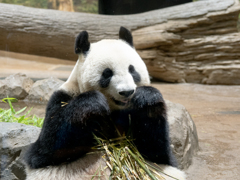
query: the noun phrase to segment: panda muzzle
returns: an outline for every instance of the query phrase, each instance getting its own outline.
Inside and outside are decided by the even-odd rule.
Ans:
[[[130,100],[131,99],[117,100],[116,99],[112,97],[111,99],[115,102],[114,103],[120,106],[127,106],[129,104]]]

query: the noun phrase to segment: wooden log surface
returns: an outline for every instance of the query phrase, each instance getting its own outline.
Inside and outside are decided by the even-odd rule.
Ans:
[[[148,12],[132,15],[116,16],[112,16],[91,14],[71,12],[65,12],[54,10],[32,8],[16,5],[12,5],[0,3],[0,50],[40,55],[59,58],[63,59],[76,60],[77,56],[73,52],[73,46],[75,37],[80,31],[85,30],[89,31],[91,43],[105,38],[109,39],[113,38],[117,38],[119,27],[124,26],[133,31],[140,29],[139,31],[134,33],[134,40],[136,47],[141,49],[148,48],[153,45],[155,47],[160,45],[178,43],[183,42],[180,33],[185,27],[189,27],[194,22],[184,23],[178,27],[170,27],[171,23],[164,29],[159,31],[157,27],[157,38],[154,38],[154,32],[152,32],[143,38],[141,34],[142,28],[152,26],[150,27],[157,26],[173,21],[184,21],[190,18],[193,22],[195,18],[202,17],[212,12],[226,11],[235,4],[235,0],[205,0],[186,4]],[[172,32],[165,30],[169,27]],[[179,34],[175,34],[174,30],[179,32]],[[190,33],[186,33],[186,36]]]
[[[239,0],[204,0],[195,2],[139,14],[122,16],[113,16],[79,13],[65,12],[53,10],[39,9],[7,4],[0,4],[0,50],[4,50],[23,53],[33,54],[77,61],[77,56],[73,53],[75,36],[82,30],[87,30],[90,35],[90,41],[93,42],[103,39],[107,39],[118,38],[119,27],[124,26],[128,28],[132,31],[135,46],[138,52],[146,64],[151,76],[159,80],[170,82],[179,82],[235,85],[240,84],[240,55],[239,51],[240,35],[237,30],[237,22],[240,11]]]
[[[147,66],[151,76],[159,80],[170,82],[180,82],[213,84],[236,85],[240,85],[240,34],[237,28],[237,23],[240,10],[239,2],[236,0],[234,5],[229,7],[225,10],[210,12],[202,16],[192,17],[185,19],[170,20],[156,25],[140,28],[133,31],[135,46],[141,56],[144,60]]]

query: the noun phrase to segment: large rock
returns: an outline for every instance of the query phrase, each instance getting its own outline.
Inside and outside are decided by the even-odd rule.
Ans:
[[[171,142],[172,149],[176,157],[178,162],[179,168],[184,169],[188,168],[190,164],[191,166],[193,155],[199,150],[198,137],[197,132],[195,124],[190,115],[186,109],[183,105],[171,102],[167,100],[166,101],[168,112],[168,118],[170,130],[170,134]]]
[[[26,99],[30,101],[43,102],[47,102],[50,98],[54,91],[58,89],[58,88],[65,82],[54,77],[50,77],[50,78],[42,80],[36,81],[33,85],[31,89],[27,98]]]
[[[26,149],[31,143],[35,142],[40,132],[40,128],[34,127],[35,126],[26,125],[15,123],[0,123],[0,168],[1,166],[0,175],[0,179],[3,180],[25,180],[26,174],[25,176],[24,168],[23,164],[21,160],[24,153]]]
[[[27,77],[25,74],[18,73],[7,77],[4,80],[0,80],[0,98],[12,97],[15,98],[20,99],[24,99],[28,94],[30,89],[33,84],[33,80]]]

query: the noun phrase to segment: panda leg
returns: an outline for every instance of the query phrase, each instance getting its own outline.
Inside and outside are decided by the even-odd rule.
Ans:
[[[58,165],[67,162],[71,162],[83,156],[90,151],[95,141],[92,134],[93,132],[98,136],[102,135],[98,132],[105,131],[102,128],[110,129],[107,122],[110,119],[109,116],[110,111],[104,95],[97,91],[91,91],[81,94],[74,99],[65,92],[60,90],[55,92],[52,96],[47,106],[45,120],[40,134],[36,142],[32,144],[25,155],[25,161],[29,168],[35,169],[53,165]]]
[[[178,166],[177,165],[176,161],[172,153],[170,146],[169,129],[166,112],[166,106],[163,98],[160,92],[155,88],[148,86],[143,86],[137,88],[135,93],[131,101],[133,108],[131,115],[131,123],[134,142],[138,149],[141,154],[149,160],[156,163],[161,164],[169,165],[174,167]]]

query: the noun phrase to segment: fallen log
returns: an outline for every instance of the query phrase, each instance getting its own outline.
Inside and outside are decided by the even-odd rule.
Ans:
[[[228,6],[226,10],[222,10],[208,13],[202,16],[192,17],[185,19],[172,20],[159,24],[138,29],[133,31],[135,46],[141,56],[144,60],[147,66],[151,76],[157,79],[168,82],[181,82],[211,84],[240,85],[240,34],[237,29],[237,22],[240,10],[239,2],[237,0],[232,6]]]
[[[106,38],[117,38],[118,31],[120,26],[124,26],[132,30],[163,23],[173,19],[186,19],[190,17],[195,17],[207,14],[212,11],[226,10],[230,6],[234,5],[234,1],[230,0],[211,0],[207,1],[201,1],[172,7],[139,14],[131,15],[112,16],[70,12],[66,12],[54,10],[33,8],[16,5],[12,5],[0,3],[0,50],[4,50],[16,52],[40,55],[44,56],[55,57],[63,59],[76,60],[76,55],[74,55],[73,46],[75,37],[81,30],[87,30],[90,34],[90,40],[93,42]]]
[[[149,70],[151,76],[160,80],[170,82],[185,82],[215,84],[240,84],[240,59],[239,48],[240,36],[237,30],[237,21],[240,9],[238,0],[204,0],[158,10],[132,15],[111,16],[81,13],[65,12],[53,10],[41,9],[25,7],[16,5],[0,4],[0,50],[4,50],[9,51],[39,55],[71,60],[76,60],[77,56],[73,52],[74,39],[79,32],[86,29],[90,35],[90,41],[93,42],[104,39],[118,38],[118,31],[120,26],[124,26],[132,31],[135,46],[141,56],[144,60]]]

